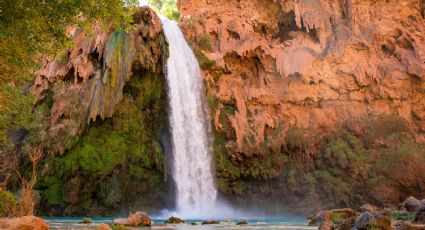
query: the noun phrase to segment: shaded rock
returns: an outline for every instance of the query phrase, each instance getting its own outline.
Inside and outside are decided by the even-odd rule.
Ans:
[[[379,209],[377,207],[368,203],[366,204],[365,204],[360,207],[360,211],[363,212],[369,211],[370,212],[375,212]]]
[[[394,226],[395,229],[398,230],[425,230],[425,225],[422,225],[414,224],[409,221],[398,221]]]
[[[351,230],[354,225],[356,217],[352,216],[354,217],[349,218],[341,222],[337,227],[338,230]]]
[[[192,225],[197,225],[197,223],[193,222],[189,223]]]
[[[357,217],[355,221],[354,226],[356,229],[368,229],[375,228],[373,229],[391,230],[391,219],[386,216],[380,213],[378,213],[364,212]]]
[[[185,223],[185,221],[177,217],[171,216],[173,217],[171,217],[166,221],[164,222],[167,224],[176,224]]]
[[[96,230],[112,230],[112,229],[109,225],[105,224],[102,224],[98,226],[97,225]]]
[[[405,200],[401,205],[406,208],[407,211],[412,212],[416,212],[422,208],[425,208],[425,204],[419,200],[412,196],[411,196]]]
[[[213,220],[211,221],[206,221],[202,222],[202,225],[209,225],[216,224],[220,224],[220,222],[218,221]]]
[[[424,207],[417,211],[417,213],[415,215],[414,219],[413,219],[412,223],[419,224],[425,224],[425,207]]]
[[[248,223],[249,222],[241,221],[239,222],[237,222],[236,225],[247,225]]]
[[[23,217],[16,218],[10,219],[0,219],[0,229],[15,230],[48,230],[49,228],[48,224],[42,219],[34,216],[25,216]]]
[[[90,218],[85,218],[81,221],[77,223],[81,224],[89,224],[93,222]]]

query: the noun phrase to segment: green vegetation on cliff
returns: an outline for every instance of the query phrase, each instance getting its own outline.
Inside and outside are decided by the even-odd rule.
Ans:
[[[359,206],[366,202],[377,203],[397,203],[405,197],[398,196],[400,183],[404,185],[404,194],[415,195],[421,190],[414,187],[424,186],[423,181],[425,177],[416,173],[422,171],[425,164],[425,145],[415,142],[405,120],[395,115],[367,116],[355,122],[357,130],[348,125],[333,133],[329,133],[321,138],[314,130],[292,128],[288,129],[284,144],[276,148],[268,148],[259,155],[256,149],[250,148],[255,154],[234,151],[234,136],[223,133],[215,133],[215,154],[217,182],[221,193],[229,199],[243,206],[250,206],[244,202],[248,199],[260,202],[263,206],[270,205],[276,208],[276,202],[286,204],[296,201],[298,210],[306,212],[317,206],[324,208],[331,208],[347,206]],[[226,126],[228,121],[224,115],[220,120],[221,125]],[[269,141],[275,138],[272,131],[267,137]],[[383,190],[395,193],[382,193]],[[222,113],[226,114],[225,108]]]
[[[132,77],[124,89],[124,98],[112,118],[102,121],[98,120],[90,125],[74,146],[62,156],[51,156],[48,160],[49,169],[46,175],[42,176],[37,187],[40,191],[43,203],[42,207],[47,209],[42,211],[52,215],[51,207],[58,204],[61,209],[68,207],[58,213],[69,215],[78,215],[90,213],[100,215],[114,214],[129,203],[132,198],[137,197],[128,208],[135,207],[142,207],[146,210],[154,210],[165,205],[166,200],[169,196],[166,188],[163,150],[159,141],[159,136],[165,129],[166,124],[164,78],[159,74],[142,73]]]

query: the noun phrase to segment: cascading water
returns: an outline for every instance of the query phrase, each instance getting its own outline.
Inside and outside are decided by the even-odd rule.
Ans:
[[[170,112],[169,117],[171,128],[173,148],[173,176],[176,183],[177,192],[176,199],[177,212],[181,217],[190,218],[195,218],[204,217],[214,209],[216,202],[217,192],[214,182],[211,163],[212,158],[209,145],[208,136],[207,114],[204,106],[203,97],[203,84],[201,75],[199,65],[191,49],[187,43],[180,29],[176,23],[165,18],[161,17],[165,34],[169,44],[169,58],[167,64],[167,75],[169,103]]]

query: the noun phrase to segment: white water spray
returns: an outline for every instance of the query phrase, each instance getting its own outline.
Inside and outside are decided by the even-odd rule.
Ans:
[[[180,29],[176,23],[165,18],[161,17],[165,34],[169,44],[169,58],[167,64],[167,74],[169,105],[170,110],[169,117],[171,128],[173,148],[173,176],[177,187],[176,202],[177,213],[180,217],[187,218],[200,218],[211,215],[216,206],[217,192],[214,182],[211,163],[212,159],[208,138],[208,128],[206,116],[207,116],[202,94],[204,89],[199,65],[191,49],[187,43]]]

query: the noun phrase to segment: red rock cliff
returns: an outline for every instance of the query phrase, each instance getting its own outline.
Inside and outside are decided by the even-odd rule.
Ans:
[[[192,43],[204,69],[205,81],[208,89],[207,98],[211,107],[216,140],[218,182],[223,193],[232,197],[240,197],[242,191],[249,191],[253,194],[269,192],[277,196],[285,195],[300,203],[313,201],[314,197],[323,199],[323,203],[317,206],[330,206],[325,202],[335,200],[336,204],[350,205],[368,201],[379,203],[395,203],[407,196],[410,191],[425,191],[424,179],[408,169],[425,169],[424,165],[425,118],[425,2],[421,0],[378,1],[366,0],[181,0],[177,3],[182,14],[181,25],[187,37]],[[399,148],[407,143],[420,147],[407,153],[420,153],[419,160],[406,160],[405,165],[399,168],[405,175],[397,177],[374,162],[381,161],[388,165],[384,151],[397,151],[387,157],[398,160]],[[337,150],[332,152],[333,147],[343,146],[338,141],[346,143],[349,148],[341,150],[346,161],[341,160]],[[321,190],[341,195],[313,195],[319,191],[307,187],[325,187]],[[386,179],[367,187],[364,183],[381,177]],[[254,180],[258,184],[265,183],[264,188],[249,189]],[[387,190],[380,194],[364,192],[373,188]],[[350,138],[358,138],[362,151],[355,150],[356,146]],[[292,179],[298,182],[295,189],[281,188],[290,185]],[[399,142],[391,140],[397,135],[408,136],[409,142],[396,137]],[[275,189],[270,189],[271,178],[275,184]],[[365,159],[357,159],[364,153]],[[353,191],[363,194],[347,194]]]

